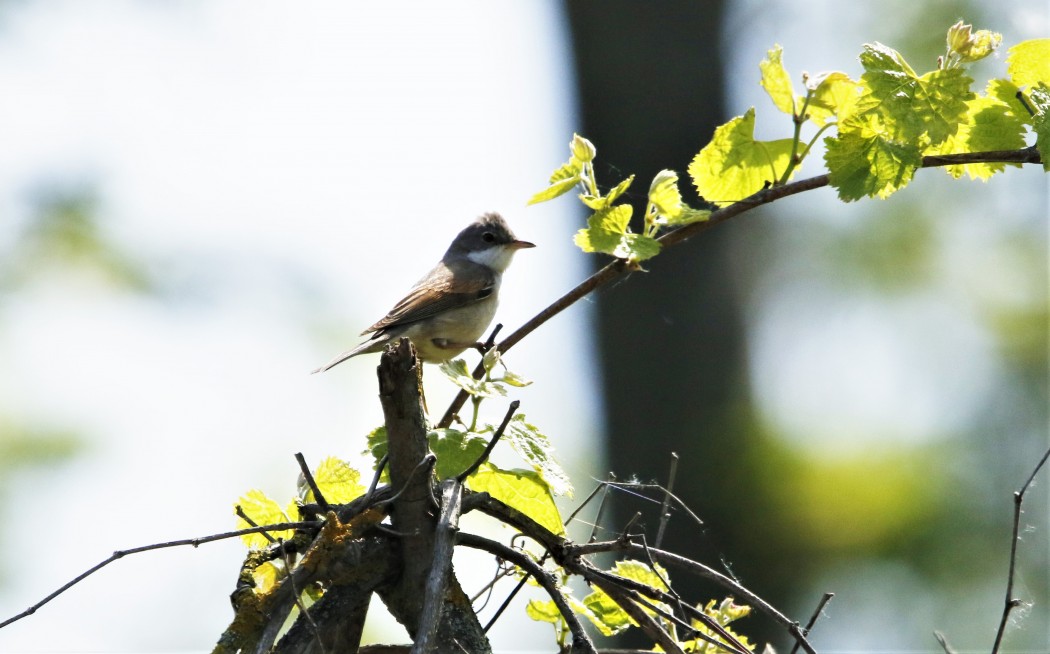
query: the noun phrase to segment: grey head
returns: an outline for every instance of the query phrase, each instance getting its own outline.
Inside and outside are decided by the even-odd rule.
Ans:
[[[461,231],[455,238],[443,257],[443,261],[466,259],[478,264],[484,265],[498,272],[503,272],[509,264],[514,252],[520,249],[534,247],[533,243],[517,239],[506,222],[498,213],[491,212],[482,215],[473,223]]]

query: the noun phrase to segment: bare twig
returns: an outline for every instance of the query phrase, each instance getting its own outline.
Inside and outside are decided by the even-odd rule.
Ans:
[[[1008,577],[1004,607],[992,649],[992,654],[997,654],[1001,646],[1010,613],[1018,606],[1022,604],[1022,600],[1013,596],[1013,588],[1015,579],[1017,546],[1020,539],[1020,521],[1021,511],[1024,495],[1030,487],[1038,473],[1050,457],[1050,448],[1043,455],[1021,488],[1014,493],[1013,529],[1012,530]]]
[[[666,652],[678,654],[685,654],[677,642],[657,621],[635,602],[630,593],[618,585],[603,578],[596,578],[592,583],[602,590],[626,613],[636,622],[646,635],[662,648]]]
[[[672,451],[670,469],[660,514],[660,520],[656,538],[654,542],[655,547],[660,548],[670,517],[669,508],[669,504],[671,500],[671,495],[675,481],[679,459],[678,454]]]
[[[316,502],[322,509],[326,513],[332,509],[323,496],[301,452],[297,452],[294,456],[308,485],[312,491]]]
[[[601,484],[604,490],[592,525],[592,529],[587,542],[593,542],[597,539],[597,535],[605,509],[607,505],[608,493],[611,483],[616,478],[611,471],[608,475],[608,482]]]
[[[433,561],[426,585],[419,625],[411,654],[427,654],[433,650],[438,626],[445,601],[445,593],[449,570],[452,560],[455,535],[458,529],[462,495],[462,485],[460,481],[450,479],[442,483],[442,491],[441,514],[435,531]]]
[[[500,439],[505,431],[514,413],[520,405],[520,400],[514,400],[510,404],[504,418],[490,440],[482,454],[465,470],[456,477],[456,481],[462,482],[477,470],[480,465],[486,461],[497,443]]]
[[[106,566],[126,556],[143,552],[174,547],[191,546],[195,548],[206,543],[257,533],[293,529],[317,528],[322,525],[323,521],[306,521],[304,522],[291,522],[266,525],[190,539],[184,539],[147,545],[128,549],[115,551],[111,556],[88,569],[22,612],[5,620],[0,623],[1,628],[33,614],[42,607],[72,587]]]
[[[806,625],[801,632],[808,637],[808,636],[816,622],[822,614],[823,610],[829,601],[834,597],[834,593],[826,592],[822,597]],[[797,640],[791,649],[790,654],[796,654],[799,648],[800,644]]]
[[[536,579],[552,599],[568,625],[573,637],[573,651],[596,654],[594,646],[575,613],[564,596],[558,588],[552,575],[535,562],[527,555],[495,541],[472,534],[461,532],[457,535],[457,542],[465,546],[485,551],[511,562]]]
[[[376,491],[378,484],[389,458],[389,454],[384,454],[378,462],[377,461],[375,472],[369,487],[365,496],[366,499],[364,503],[368,506]]]
[[[260,526],[245,513],[241,505],[237,504],[235,508],[235,514],[251,527],[258,527]],[[276,539],[266,531],[262,531],[261,534],[269,543],[276,543],[278,539]]]

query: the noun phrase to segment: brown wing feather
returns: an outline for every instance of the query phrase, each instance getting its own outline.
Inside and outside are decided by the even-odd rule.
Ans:
[[[494,272],[487,267],[467,261],[456,263],[455,270],[442,262],[389,311],[386,316],[364,331],[362,335],[381,331],[392,327],[419,321],[442,312],[464,306],[489,296],[493,292],[496,281]]]

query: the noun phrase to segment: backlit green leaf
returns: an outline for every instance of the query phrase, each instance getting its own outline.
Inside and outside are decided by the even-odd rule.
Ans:
[[[825,160],[829,173],[831,186],[837,189],[840,200],[851,201],[867,196],[884,198],[906,185],[911,179],[915,171],[921,164],[921,156],[917,148],[911,145],[893,142],[874,130],[858,130],[841,133],[836,137],[825,139]]]
[[[761,84],[777,108],[786,114],[793,115],[801,105],[794,92],[791,80],[782,63],[782,54],[783,50],[780,45],[775,45],[773,49],[769,50],[766,58],[759,65],[761,73]]]
[[[516,414],[509,423],[504,435],[516,452],[539,473],[555,494],[572,496],[573,489],[568,476],[554,457],[554,449],[548,437],[541,433],[537,427],[525,421],[525,414]]]
[[[435,472],[439,479],[446,479],[456,477],[470,467],[483,453],[487,445],[487,440],[478,436],[453,429],[434,429],[427,434],[428,444],[431,450],[436,455]]]
[[[807,108],[808,118],[818,126],[822,126],[834,117],[840,122],[850,116],[855,110],[860,93],[859,83],[852,79],[845,73],[834,71],[815,76],[809,80],[813,93]]]
[[[483,463],[476,472],[467,478],[467,485],[473,490],[480,492],[488,492],[491,496],[524,513],[553,533],[560,535],[564,533],[564,527],[549,486],[536,472],[523,470],[502,470],[489,463]]]
[[[360,496],[365,492],[365,488],[360,482],[360,473],[346,462],[334,457],[326,457],[312,474],[321,493],[329,503],[338,504],[345,504]],[[314,503],[313,491],[309,490],[305,499],[306,503]]]
[[[866,44],[860,59],[866,71],[861,78],[883,119],[883,125],[890,137],[896,136],[908,142],[917,142],[924,134],[932,144],[940,143],[954,133],[958,123],[966,110],[966,102],[975,96],[969,89],[973,81],[961,68],[934,71],[918,76],[898,52],[881,44]]]
[[[1050,86],[1050,39],[1044,38],[1024,41],[1008,49],[1007,70],[1012,82],[1020,87],[1032,87],[1042,82]]]
[[[728,205],[745,198],[778,180],[789,164],[793,143],[792,139],[763,142],[754,140],[755,111],[751,107],[744,116],[737,117],[717,128],[711,141],[698,153],[689,166],[688,171],[700,195],[705,199],[721,206]]]
[[[494,397],[507,394],[504,386],[498,383],[484,379],[478,380],[474,378],[468,368],[465,359],[455,359],[439,364],[439,370],[452,382],[473,396],[482,397]]]
[[[980,96],[969,101],[965,121],[954,135],[927,150],[924,154],[942,154],[1020,149],[1024,147],[1024,124],[1014,115],[1009,106],[992,97]],[[1004,170],[1005,163],[976,163],[946,167],[946,172],[956,178],[967,173],[971,178],[986,180],[993,174]]]
[[[602,196],[598,197],[586,194],[580,194],[580,198],[583,203],[594,211],[599,211],[613,206],[615,202],[630,186],[635,178],[633,174],[620,183],[606,194]]]
[[[552,623],[556,624],[562,620],[561,614],[553,600],[544,600],[530,599],[526,607],[526,614],[535,621]]]
[[[253,489],[241,496],[235,505],[235,509],[239,505],[244,513],[258,526],[262,526],[290,521],[288,516],[277,502],[273,500],[260,490]],[[266,547],[270,542],[260,533],[240,536],[249,548],[258,549]],[[274,538],[290,538],[295,533],[291,530],[267,532]],[[238,515],[236,523],[236,529],[245,529],[252,526]]]

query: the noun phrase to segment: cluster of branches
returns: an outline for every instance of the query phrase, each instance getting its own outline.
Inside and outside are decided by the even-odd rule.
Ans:
[[[302,521],[253,527],[243,530],[119,551],[24,611],[0,623],[0,628],[30,615],[81,580],[126,555],[173,546],[194,546],[239,535],[294,529],[294,536],[248,554],[231,597],[236,616],[216,644],[215,652],[491,652],[484,628],[452,569],[452,551],[458,546],[484,551],[513,566],[522,580],[532,578],[549,594],[570,632],[572,652],[599,652],[563,592],[563,583],[542,564],[549,559],[565,576],[576,577],[605,592],[654,643],[668,652],[683,652],[681,637],[696,638],[726,652],[746,654],[752,650],[715,620],[684,599],[668,584],[648,584],[600,568],[590,558],[603,553],[632,554],[656,571],[660,565],[710,580],[783,627],[805,652],[815,653],[806,635],[829,596],[825,596],[805,629],[735,580],[700,562],[651,546],[625,528],[616,540],[576,543],[545,528],[528,516],[487,494],[464,489],[463,481],[486,459],[517,407],[515,402],[481,458],[457,477],[438,482],[433,474],[434,456],[427,447],[427,426],[421,401],[420,365],[408,340],[403,341],[383,354],[378,372],[389,447],[366,494],[345,505],[328,505],[301,458],[305,478],[313,486],[315,503],[301,507]],[[661,245],[668,248],[747,210],[786,196],[828,184],[826,175],[762,190],[748,199],[713,212],[707,221],[693,223],[660,236]],[[535,329],[585,295],[633,269],[626,260],[618,259],[604,267],[495,346],[503,353]],[[412,636],[412,646],[359,646],[371,595],[376,594]],[[525,550],[457,529],[460,515],[476,510],[505,524],[540,546],[544,553],[539,562]],[[1022,603],[1012,595],[1021,502],[1025,492],[1050,454],[1048,450],[1015,497],[1014,527],[1007,595],[993,651],[999,650],[1010,612]],[[1016,151],[928,157],[923,166],[941,166],[975,161],[1040,162],[1035,148]],[[252,571],[267,561],[282,562],[286,573],[268,593],[256,593]],[[449,425],[469,395],[459,394],[438,425]],[[379,485],[380,472],[388,465],[390,484]],[[300,612],[289,629],[283,630],[294,609]],[[480,378],[485,370],[479,365],[474,376]],[[308,608],[303,597],[317,599]]]

